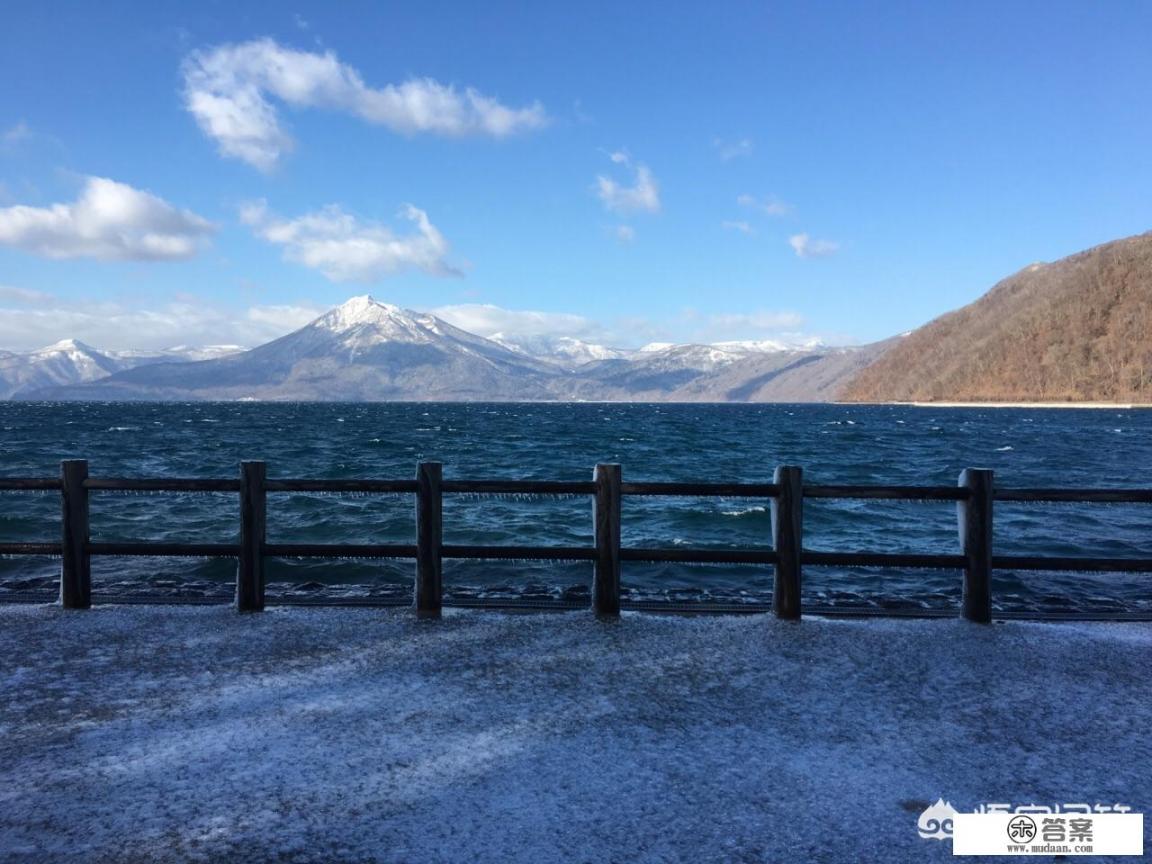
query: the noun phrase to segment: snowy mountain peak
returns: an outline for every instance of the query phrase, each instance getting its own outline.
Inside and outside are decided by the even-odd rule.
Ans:
[[[381,328],[386,331],[393,331],[394,336],[402,335],[398,331],[410,331],[414,328],[426,323],[432,317],[411,312],[394,305],[377,301],[370,295],[362,295],[353,298],[326,313],[314,322],[318,327],[338,333],[348,332],[364,328]]]
[[[387,342],[426,343],[433,341],[442,334],[442,323],[430,314],[418,313],[376,300],[369,295],[362,295],[351,299],[320,317],[311,325],[311,329],[325,331],[340,338],[347,348],[363,348]]]
[[[100,353],[94,348],[76,339],[65,339],[38,350],[34,353],[40,354],[57,353],[67,353],[96,354]]]

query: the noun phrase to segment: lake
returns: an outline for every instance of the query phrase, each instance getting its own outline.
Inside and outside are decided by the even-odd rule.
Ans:
[[[801,465],[808,483],[954,484],[963,467],[994,468],[998,486],[1152,486],[1152,411],[821,405],[555,404],[429,403],[339,404],[218,403],[66,404],[0,402],[0,474],[56,477],[62,458],[88,458],[92,476],[237,477],[240,459],[264,459],[271,477],[412,479],[419,460],[443,461],[445,479],[589,480],[596,462],[620,462],[625,481],[770,481],[776,464]],[[994,547],[998,554],[1135,556],[1152,554],[1152,508],[1135,505],[998,504]],[[805,547],[818,550],[957,553],[955,504],[811,500],[805,502]],[[627,546],[725,548],[771,544],[771,524],[767,500],[624,498],[622,542]],[[590,499],[452,495],[444,500],[446,544],[590,545],[593,537]],[[236,542],[238,497],[225,495],[96,493],[91,496],[94,541]],[[269,495],[269,542],[411,543],[414,535],[412,495]],[[1152,578],[1137,574],[996,572],[993,605],[1006,610],[1152,610]],[[960,598],[959,572],[807,567],[804,573],[805,603],[896,608],[954,608]],[[748,565],[625,564],[622,583],[629,599],[759,603],[770,599],[772,569]],[[282,561],[269,565],[269,597],[402,599],[411,593],[412,561]],[[445,561],[447,598],[586,599],[591,577],[589,563]],[[97,603],[101,594],[228,598],[232,591],[235,563],[225,560],[95,558],[92,581]],[[0,541],[54,541],[59,535],[59,493],[0,493]],[[58,562],[39,558],[0,558],[0,592],[55,591]]]

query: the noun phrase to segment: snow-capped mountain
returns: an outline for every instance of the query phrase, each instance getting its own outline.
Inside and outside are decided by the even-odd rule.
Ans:
[[[783,352],[809,351],[823,349],[828,347],[819,338],[809,338],[799,342],[784,342],[776,340],[754,340],[724,341],[711,343],[712,347],[729,352],[739,353],[744,355]]]
[[[88,386],[59,393],[66,398],[139,399],[169,398],[305,400],[548,399],[550,379],[566,373],[554,366],[513,351],[491,340],[466,332],[430,314],[415,312],[363,296],[353,298],[292,333],[241,354],[193,363],[163,363],[137,367]]]
[[[79,341],[68,339],[44,348],[24,354],[11,353],[0,358],[0,398],[8,398],[21,393],[59,385],[65,385],[97,380],[119,371],[123,368],[116,360]]]
[[[24,353],[0,351],[0,400],[53,387],[79,384],[99,380],[116,373],[143,365],[166,362],[186,362],[244,350],[235,346],[209,346],[202,348],[184,346],[158,351],[102,351],[75,339],[66,339],[44,348]]]
[[[223,357],[243,352],[247,348],[237,345],[212,345],[198,346],[180,345],[154,351],[140,350],[106,351],[106,355],[124,364],[124,369],[148,363],[173,362],[192,362]]]
[[[75,372],[39,378],[41,385],[10,390],[17,398],[161,400],[437,401],[675,400],[684,401],[769,401],[783,394],[790,402],[806,399],[805,381],[813,381],[812,393],[827,397],[864,354],[838,358],[832,350],[797,348],[768,341],[681,345],[656,343],[637,351],[608,348],[567,337],[487,338],[462,330],[429,313],[415,312],[363,296],[353,298],[294,332],[251,350],[190,362],[172,352],[123,352],[114,356],[76,348]],[[134,368],[114,368],[119,362]]]
[[[724,350],[711,345],[652,343],[626,358],[612,359],[591,363],[581,369],[582,373],[605,387],[628,393],[643,394],[643,398],[658,398],[662,394],[669,394],[698,378],[714,373],[744,358],[747,353]]]
[[[581,340],[568,336],[550,336],[546,335],[526,336],[498,333],[487,338],[513,351],[569,369],[575,369],[585,364],[601,360],[624,358],[633,355],[634,351],[610,347]]]

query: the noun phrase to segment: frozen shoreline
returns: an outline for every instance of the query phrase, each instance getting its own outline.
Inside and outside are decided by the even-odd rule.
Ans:
[[[5,862],[118,861],[470,862],[863,860],[950,861],[950,843],[918,838],[919,803],[944,797],[963,810],[984,802],[1122,802],[1146,813],[1151,808],[1152,624],[1009,623],[981,627],[958,621],[777,621],[769,617],[687,619],[628,614],[618,623],[599,624],[584,613],[519,615],[453,610],[440,622],[416,622],[408,610],[278,609],[249,617],[212,607],[100,607],[78,614],[47,606],[0,606],[0,856]]]

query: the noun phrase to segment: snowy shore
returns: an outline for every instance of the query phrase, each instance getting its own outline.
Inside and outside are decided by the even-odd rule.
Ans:
[[[482,611],[452,611],[440,622],[416,622],[407,610],[279,609],[245,617],[221,608],[103,607],[76,614],[44,606],[0,606],[0,860],[7,862],[591,862],[950,861],[950,841],[921,840],[915,826],[923,805],[942,796],[963,811],[982,803],[1122,802],[1143,813],[1152,808],[1152,625],[879,620],[779,622],[769,617],[680,618],[627,614],[618,623],[598,623],[585,613],[516,615]]]

